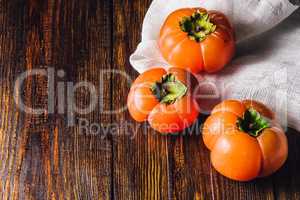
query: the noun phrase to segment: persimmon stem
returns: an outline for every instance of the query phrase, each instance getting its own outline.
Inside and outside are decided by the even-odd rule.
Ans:
[[[237,124],[238,128],[242,131],[245,132],[254,137],[258,137],[261,132],[265,129],[270,127],[270,125],[267,119],[260,115],[255,109],[251,108],[247,110],[246,110],[243,117],[238,119]]]
[[[209,16],[207,12],[202,12],[204,11],[197,10],[192,16],[188,17],[183,17],[179,24],[182,31],[186,32],[191,40],[195,40],[196,42],[200,42],[206,39],[207,36],[212,33],[216,30],[216,25],[211,22]]]
[[[171,74],[164,75],[160,81],[153,84],[150,89],[157,99],[162,103],[171,104],[183,97],[187,92],[187,87],[183,83],[176,79],[176,78],[173,74],[169,73]]]

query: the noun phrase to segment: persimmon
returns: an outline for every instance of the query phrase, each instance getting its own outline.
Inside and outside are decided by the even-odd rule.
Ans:
[[[127,102],[129,113],[131,114],[132,118],[139,122],[148,121],[151,127],[161,133],[172,133],[181,131],[194,123],[197,118],[199,111],[198,105],[195,100],[193,95],[195,86],[197,81],[193,75],[184,69],[175,68],[171,68],[167,70],[160,68],[153,68],[139,75],[132,85],[128,97]]]
[[[204,123],[203,132],[203,141],[207,148],[211,151],[210,156],[213,167],[221,174],[231,179],[241,181],[246,181],[251,180],[257,177],[262,177],[270,175],[279,169],[283,165],[287,158],[288,150],[287,138],[283,130],[276,121],[274,113],[266,106],[259,102],[251,100],[246,100],[242,101],[236,100],[226,100],[215,106],[211,114]]]
[[[158,46],[164,58],[172,65],[179,68],[183,68],[195,73],[202,71],[205,71],[210,73],[219,71],[228,63],[230,62],[235,52],[235,42],[234,29],[225,15],[218,11],[208,11],[202,8],[185,8],[174,11],[170,14],[165,21],[160,31],[158,42]]]

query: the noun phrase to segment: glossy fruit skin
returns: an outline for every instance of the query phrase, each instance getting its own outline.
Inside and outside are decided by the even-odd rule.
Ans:
[[[235,41],[234,30],[226,16],[220,12],[216,11],[207,11],[202,8],[184,8],[175,11],[168,16],[161,29],[159,38],[158,45],[163,56],[170,64],[176,67],[187,69],[193,73],[197,73],[203,71],[210,73],[216,72],[222,69],[225,65],[229,63],[234,55],[235,51]],[[189,17],[198,10],[209,13],[210,21],[216,25],[217,27],[215,31],[206,37],[203,41],[199,42],[190,39],[187,33],[181,30],[179,23],[185,17]]]
[[[260,102],[249,100],[240,101],[236,100],[226,100],[216,106],[212,111],[212,113],[204,123],[203,134],[203,140],[205,145],[211,152],[211,161],[214,168],[223,175],[231,179],[239,181],[248,181],[258,177],[264,177],[270,175],[279,169],[283,165],[287,158],[288,152],[288,148],[287,139],[285,134],[281,127],[277,124],[274,113],[268,108]],[[263,116],[267,118],[271,121],[271,127],[263,130],[258,137],[254,137],[240,130],[239,129],[236,123],[238,118],[249,108],[253,108]]]
[[[192,86],[196,84],[196,78],[190,73],[183,69],[175,68],[171,68],[167,70],[160,68],[155,68],[147,71],[139,75],[132,85],[128,96],[127,103],[128,108],[129,112],[133,119],[139,122],[148,121],[151,127],[157,131],[161,133],[173,133],[181,131],[189,126],[195,122],[198,116],[199,112],[198,104],[196,102],[193,96],[193,92],[194,88]],[[151,85],[158,81],[165,75],[171,73],[175,75],[176,79],[180,81],[187,86],[188,89],[186,95],[181,98],[177,100],[172,104],[160,103],[152,93],[150,89]]]

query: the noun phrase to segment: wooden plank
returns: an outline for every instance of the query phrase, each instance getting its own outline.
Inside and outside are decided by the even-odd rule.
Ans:
[[[16,1],[1,1],[1,23],[4,29],[1,33],[0,47],[1,63],[0,73],[1,81],[1,122],[0,134],[1,146],[0,154],[1,160],[1,176],[0,183],[1,199],[111,199],[111,139],[104,137],[104,132],[94,135],[80,132],[78,118],[84,118],[91,123],[110,123],[110,116],[101,114],[101,108],[108,110],[111,106],[110,95],[110,76],[104,77],[102,84],[100,75],[102,69],[110,69],[111,52],[110,48],[111,42],[110,21],[107,17],[111,11],[110,2],[88,1],[62,1],[58,0],[38,1],[33,0],[20,3]],[[85,115],[74,114],[75,123],[73,127],[68,127],[68,121],[71,117],[66,113],[69,102],[63,102],[64,107],[62,114],[58,113],[58,101],[54,102],[54,113],[45,112],[39,115],[33,115],[20,112],[13,101],[13,96],[14,79],[21,73],[29,69],[50,69],[46,67],[52,67],[56,74],[59,70],[63,70],[65,74],[62,78],[55,75],[54,82],[55,89],[53,93],[55,99],[67,90],[59,92],[56,88],[59,82],[66,84],[66,80],[74,84],[84,81],[94,84],[98,91],[103,83],[104,94],[102,107],[98,104],[93,112]],[[18,100],[24,99],[26,105],[45,108],[49,106],[47,86],[48,80],[45,76],[35,76],[27,79]],[[75,102],[78,107],[84,107],[89,103],[88,93],[81,89],[75,94]]]
[[[110,69],[111,51],[111,24],[108,17],[111,12],[111,6],[109,1],[100,2],[98,1],[64,1],[64,14],[62,17],[63,23],[61,32],[62,36],[58,41],[63,40],[64,54],[62,65],[66,73],[66,80],[74,83],[74,84],[86,81],[95,86],[98,95],[101,95],[100,88],[103,87],[102,98],[103,105],[97,105],[90,114],[84,115],[74,114],[75,127],[69,129],[65,129],[62,135],[62,142],[64,147],[61,151],[63,160],[62,174],[64,179],[65,186],[71,199],[111,199],[111,140],[104,135],[107,134],[102,131],[98,134],[87,132],[83,133],[78,126],[79,117],[87,120],[90,124],[94,123],[98,124],[109,125],[111,120],[109,115],[102,114],[102,110],[109,110],[111,105],[110,96],[110,79],[109,75],[101,76],[102,70],[106,70]],[[82,88],[75,96],[77,107],[85,107],[91,99],[87,98],[89,94],[85,92],[86,89]],[[61,128],[67,127],[67,124],[63,120]]]
[[[126,111],[116,113],[113,117],[113,122],[121,125],[113,134],[113,158],[114,162],[113,169],[114,199],[168,199],[168,166],[166,137],[160,136],[150,129],[144,128],[147,124],[143,124],[135,123]],[[113,22],[114,26],[113,31],[114,44],[113,55],[113,68],[128,75],[133,79],[138,75],[129,64],[129,56],[135,49],[140,39],[140,34],[143,17],[151,0],[144,1],[114,0],[113,13],[114,13]],[[115,74],[113,76],[113,109],[116,110],[126,106],[126,98],[131,84],[127,82],[126,77]],[[129,130],[122,127],[127,125],[131,127]]]
[[[207,199],[211,199],[211,195],[214,191],[214,188],[210,186],[211,176],[209,157],[208,150],[206,150],[202,141],[200,129],[204,117],[200,117],[198,122],[184,132],[179,134],[183,136],[176,136],[170,137],[170,140],[168,140],[169,158],[170,166],[169,170],[170,178],[169,180],[170,184],[170,189],[171,199],[194,199],[198,200]]]
[[[15,74],[24,69],[24,60],[21,56],[24,52],[24,31],[18,29],[18,28],[23,29],[22,20],[22,15],[24,14],[24,10],[17,7],[14,3],[1,1],[0,6],[0,19],[1,23],[0,44],[0,102],[0,166],[1,179],[0,180],[0,199],[7,199],[11,196],[13,200],[18,195],[19,191],[14,189],[14,184],[17,185],[19,181],[20,174],[17,170],[21,168],[20,157],[23,157],[24,147],[22,151],[18,151],[17,147],[23,145],[22,141],[26,140],[26,136],[22,122],[26,120],[24,114],[18,110],[13,99],[13,90],[14,86],[13,82],[16,77]],[[12,17],[12,12],[16,12],[16,16]],[[17,23],[20,27],[12,25]],[[7,11],[11,8],[10,12]]]
[[[272,177],[270,177],[262,179],[257,179],[253,181],[249,182],[239,182],[230,180],[224,177],[219,174],[213,169],[212,170],[212,186],[214,189],[213,198],[218,199],[245,199],[249,200],[254,199],[252,200],[261,199],[266,199],[271,200],[275,199],[274,194],[272,182]]]

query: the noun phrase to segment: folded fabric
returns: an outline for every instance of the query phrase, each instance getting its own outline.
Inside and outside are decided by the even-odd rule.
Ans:
[[[265,103],[276,111],[283,126],[289,125],[290,127],[300,130],[300,71],[299,73],[300,63],[296,61],[300,56],[300,14],[296,12],[281,24],[271,31],[261,35],[260,34],[272,28],[291,14],[297,7],[292,4],[287,0],[246,0],[242,2],[237,0],[154,0],[151,5],[144,19],[142,30],[142,40],[135,52],[131,55],[130,60],[131,65],[140,73],[155,66],[169,67],[169,64],[165,61],[161,55],[157,45],[157,39],[162,25],[167,16],[173,11],[180,8],[189,7],[203,7],[209,10],[218,10],[227,15],[235,28],[238,44],[237,57],[219,73],[215,74],[205,74],[197,75],[203,92],[200,96],[201,100],[202,112],[209,112],[211,107],[219,100],[226,98],[249,98],[258,100]]]

